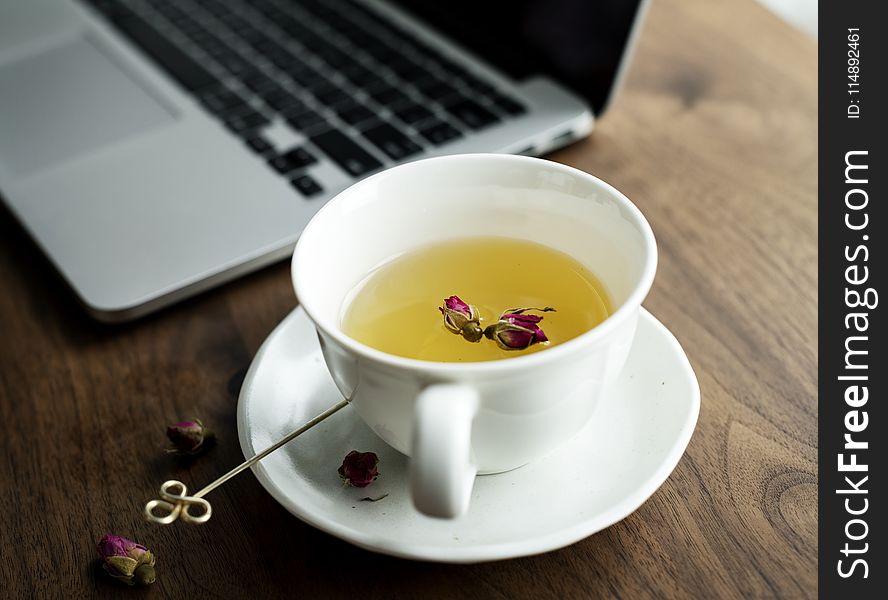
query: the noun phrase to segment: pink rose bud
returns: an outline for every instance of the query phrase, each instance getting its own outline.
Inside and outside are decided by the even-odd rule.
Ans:
[[[445,327],[453,333],[462,335],[465,339],[471,342],[478,342],[484,333],[480,325],[480,318],[477,308],[464,302],[457,296],[454,295],[444,300],[444,306],[437,309],[444,315],[444,321]]]
[[[103,562],[103,567],[109,575],[129,585],[147,585],[153,583],[156,578],[155,569],[156,557],[144,546],[122,537],[107,533],[97,544],[96,548]]]
[[[542,309],[524,308],[512,309],[501,316],[499,321],[484,330],[485,336],[496,341],[499,346],[506,350],[523,350],[535,343],[546,342],[548,338],[545,333],[537,324],[544,318],[542,316],[523,314],[526,310],[538,310],[544,312],[554,312],[552,308],[547,307]]]
[[[194,455],[200,453],[205,447],[209,446],[214,438],[213,432],[204,426],[200,420],[194,419],[194,420],[181,422],[170,425],[167,429],[167,436],[172,444],[168,452],[186,455]]]
[[[339,474],[345,483],[354,487],[363,488],[369,486],[379,475],[377,467],[379,460],[377,455],[372,452],[368,452],[364,453],[353,450],[347,454],[338,470]]]

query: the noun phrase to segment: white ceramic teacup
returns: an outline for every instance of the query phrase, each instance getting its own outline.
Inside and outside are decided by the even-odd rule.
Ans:
[[[305,229],[293,253],[292,274],[297,297],[317,330],[325,360],[336,384],[362,418],[387,444],[410,456],[411,490],[415,506],[426,515],[454,518],[466,511],[476,473],[496,473],[516,468],[548,452],[578,432],[591,417],[604,385],[615,378],[622,368],[634,336],[641,303],[653,281],[657,259],[655,238],[643,215],[623,194],[594,176],[554,162],[519,156],[488,154],[470,154],[432,158],[395,167],[364,180],[343,191],[318,212]],[[602,324],[574,339],[541,352],[490,362],[456,363],[422,361],[390,355],[353,340],[341,331],[341,318],[351,290],[375,267],[415,247],[455,237],[487,235],[531,240],[569,254],[597,275],[609,292],[616,310]]]

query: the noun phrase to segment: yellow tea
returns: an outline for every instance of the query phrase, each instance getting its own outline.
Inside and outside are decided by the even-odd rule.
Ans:
[[[581,264],[566,254],[533,242],[499,237],[473,237],[455,239],[428,245],[400,255],[371,272],[354,289],[345,303],[342,319],[342,330],[355,340],[387,353],[422,360],[446,362],[470,362],[502,359],[533,353],[569,340],[595,327],[614,311],[602,283]],[[548,339],[516,350],[497,342],[494,336],[482,336],[474,343],[447,327],[444,317],[445,300],[452,296],[476,308],[480,328],[489,334],[500,331],[501,316],[510,309],[519,309],[520,317],[510,317],[512,322],[540,329],[546,334],[535,339]],[[520,345],[531,338],[520,338],[526,329],[507,326],[503,330],[508,334],[518,332]],[[550,307],[555,311],[520,310],[527,307],[539,309]],[[515,338],[499,337],[508,342]]]

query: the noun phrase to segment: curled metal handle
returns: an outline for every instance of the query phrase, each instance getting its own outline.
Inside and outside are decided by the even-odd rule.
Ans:
[[[189,496],[187,488],[184,483],[176,480],[168,480],[160,486],[160,499],[149,500],[144,509],[144,515],[146,519],[157,524],[166,525],[180,519],[185,522],[193,524],[201,524],[206,522],[211,518],[212,508],[208,501],[197,495]],[[192,508],[197,508],[198,512],[193,512]]]

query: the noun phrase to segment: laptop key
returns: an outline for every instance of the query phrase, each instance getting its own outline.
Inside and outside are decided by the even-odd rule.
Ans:
[[[294,59],[292,54],[285,48],[275,43],[274,45],[270,45],[263,52],[266,59],[277,67],[283,70],[287,70],[293,62]]]
[[[496,90],[492,85],[476,77],[466,73],[460,77],[465,85],[475,91],[482,94],[493,94]]]
[[[302,147],[296,147],[281,155],[274,157],[269,160],[269,164],[280,173],[285,174],[317,162],[317,158]]]
[[[318,101],[327,106],[331,106],[351,101],[351,95],[346,93],[338,87],[333,87],[318,91],[315,95]]]
[[[275,81],[263,73],[253,71],[253,72],[246,74],[240,78],[241,83],[246,87],[256,93],[261,95],[264,90],[269,90],[278,87]]]
[[[258,136],[246,138],[245,142],[252,150],[261,155],[263,155],[273,151],[273,147],[266,140]]]
[[[401,58],[400,53],[383,43],[378,43],[365,46],[362,49],[379,63],[384,66],[397,61]]]
[[[345,122],[351,125],[355,125],[373,118],[376,114],[366,107],[355,102],[341,107],[337,109],[338,116]]]
[[[332,130],[324,133],[311,136],[310,140],[351,176],[361,176],[382,166],[380,162],[364,150],[344,134],[336,130]]]
[[[372,70],[362,66],[357,66],[348,69],[342,73],[350,82],[359,87],[363,87],[382,80],[379,74]]]
[[[279,95],[290,95],[290,92],[284,89],[280,84],[275,81],[270,79],[268,84],[253,90],[260,98],[267,99]]]
[[[323,188],[313,178],[308,175],[302,175],[291,180],[291,185],[304,196],[308,198],[315,196],[323,192]]]
[[[445,106],[446,110],[467,126],[473,129],[480,129],[497,122],[499,118],[473,100],[466,98],[462,98],[456,102]]]
[[[241,17],[231,12],[224,12],[221,14],[217,14],[216,18],[223,22],[229,29],[235,32],[238,32],[242,30],[251,28],[250,23],[246,21]]]
[[[252,64],[244,58],[237,54],[232,52],[220,56],[216,59],[219,64],[230,73],[238,77],[249,72],[254,68]]]
[[[207,39],[203,45],[203,48],[205,52],[215,59],[217,59],[234,55],[237,56],[237,54],[233,48],[226,42],[222,41],[222,39],[218,37],[212,37],[214,38]]]
[[[421,147],[413,142],[405,135],[389,124],[384,123],[362,132],[364,136],[394,160],[399,160],[418,153],[421,151]]]
[[[415,87],[421,91],[426,96],[434,100],[442,100],[448,98],[453,95],[457,94],[456,88],[447,83],[436,78],[415,83]]]
[[[222,114],[235,111],[244,106],[244,100],[236,94],[225,89],[220,91],[199,96],[201,103],[208,109],[215,114]]]
[[[284,112],[288,110],[295,112],[297,111],[293,109],[303,109],[304,105],[301,100],[285,90],[281,89],[274,93],[270,93],[262,96],[264,101],[272,108],[280,112]]]
[[[257,36],[253,38],[247,39],[247,43],[258,52],[265,55],[269,55],[277,53],[286,52],[277,42],[270,38],[263,35],[264,36]]]
[[[173,20],[174,26],[185,35],[190,38],[202,35],[205,31],[202,25],[188,16],[177,20]]]
[[[329,89],[332,85],[328,79],[313,69],[309,68],[297,68],[299,69],[287,70],[287,74],[297,83],[304,88],[311,90],[320,90],[325,88]]]
[[[424,127],[420,128],[420,132],[427,140],[436,145],[441,145],[462,136],[461,132],[446,122],[436,120]]]
[[[414,62],[403,58],[400,58],[399,60],[386,64],[387,68],[398,75],[403,79],[408,80],[412,80],[421,77],[425,74],[425,70]]]
[[[184,87],[192,91],[218,84],[218,79],[179,48],[170,42],[142,19],[133,17],[126,17],[114,19],[115,25],[119,28],[156,62]]]
[[[354,60],[352,57],[335,47],[327,47],[320,51],[318,54],[322,60],[335,69],[339,69],[349,65],[353,64]]]
[[[433,85],[430,85],[420,91],[427,97],[437,101],[442,102],[459,93],[448,83],[441,82]]]
[[[270,5],[256,7],[281,29],[289,34],[293,38],[299,40],[306,37],[311,34],[311,30],[304,25],[290,14],[286,12],[273,9],[277,14],[273,14],[269,13]]]
[[[426,108],[418,104],[412,103],[406,105],[393,108],[392,110],[399,119],[408,124],[413,124],[426,119],[432,117],[433,113]]]
[[[303,28],[297,37],[300,44],[303,46],[316,53],[328,47],[328,43],[321,37],[314,32]]]
[[[247,113],[230,116],[225,121],[225,125],[234,132],[241,135],[250,135],[256,129],[268,123],[268,119],[259,113],[255,112],[247,112]]]
[[[368,92],[367,92],[379,105],[387,106],[410,101],[410,97],[403,92],[394,87],[386,85],[386,87]]]
[[[320,124],[325,123],[325,119],[319,114],[309,109],[305,109],[298,112],[286,113],[284,115],[288,123],[295,129],[300,131],[309,129]]]

